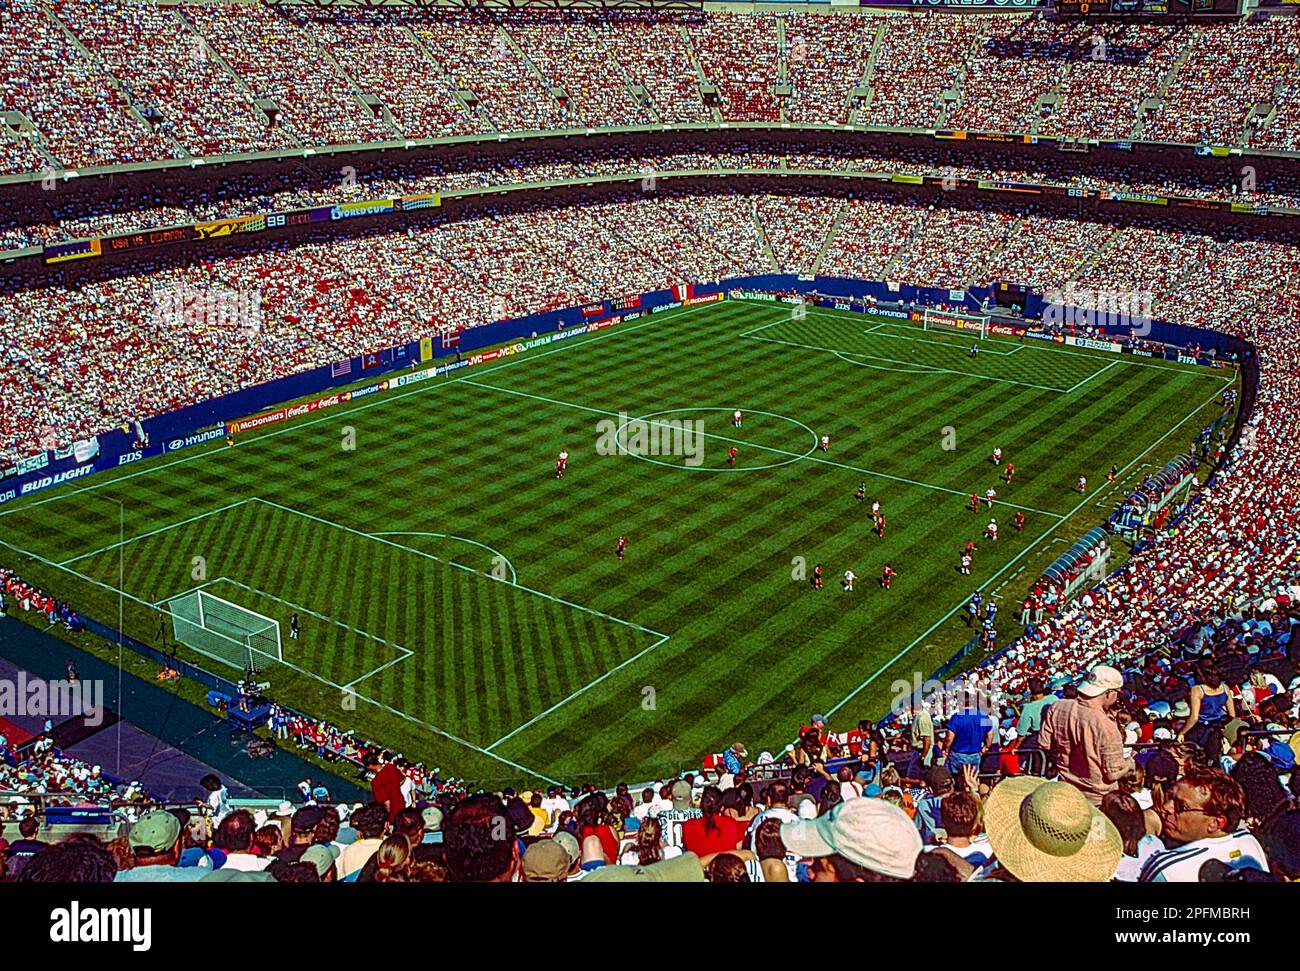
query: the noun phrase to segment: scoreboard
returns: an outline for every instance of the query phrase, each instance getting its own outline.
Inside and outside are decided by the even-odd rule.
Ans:
[[[1181,18],[1228,18],[1241,16],[1243,0],[1055,0],[1053,10],[1057,16],[1069,18],[1114,17]]]

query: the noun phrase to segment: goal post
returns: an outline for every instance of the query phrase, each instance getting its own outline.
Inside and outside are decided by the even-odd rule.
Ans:
[[[931,331],[966,332],[983,340],[987,335],[990,317],[986,315],[938,310],[926,308],[922,315],[922,329]]]
[[[267,661],[282,662],[283,658],[279,624],[273,619],[199,589],[167,601],[166,606],[172,618],[174,639],[177,643],[213,659],[242,670],[254,668]]]

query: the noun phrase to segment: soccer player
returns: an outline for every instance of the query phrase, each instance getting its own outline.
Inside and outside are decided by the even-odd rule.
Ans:
[[[989,488],[986,492],[986,503],[990,509],[993,507],[997,494],[995,489]]]
[[[1108,481],[1112,483],[1114,482],[1119,472],[1119,468],[1117,464],[1112,464],[1108,476]]]
[[[973,557],[974,552],[976,552],[978,548],[973,541],[968,540],[966,543],[963,551],[965,555],[969,555]]]
[[[621,561],[624,557],[627,543],[625,535],[620,535],[616,544],[616,557]]]
[[[731,446],[728,451],[728,455],[727,464],[730,466],[735,466],[738,451],[737,447]]]
[[[865,481],[862,481],[859,486],[856,493],[856,499],[860,502],[865,501],[866,489],[866,485]]]
[[[972,559],[971,555],[967,552],[962,554],[960,564],[959,570],[962,575],[970,575]]]
[[[1009,484],[1013,480],[1015,473],[1015,464],[1008,462],[1005,469],[1004,476],[1004,481]]]
[[[967,606],[967,618],[968,626],[973,626],[974,621],[977,619],[982,601],[982,595],[977,591],[973,593]]]
[[[892,580],[895,574],[895,572],[891,565],[885,564],[883,568],[880,582],[883,589],[890,589],[892,585]]]
[[[969,354],[971,358],[977,357],[979,351],[978,342],[972,343]]]
[[[567,469],[567,463],[569,456],[568,450],[562,449],[559,454],[556,461],[556,478],[563,478]]]
[[[1022,531],[1025,524],[1025,517],[1023,511],[1016,511],[1014,518],[1014,528],[1018,531]]]
[[[852,569],[846,569],[844,573],[843,587],[845,592],[853,592],[854,584],[856,577]]]
[[[299,640],[300,627],[298,614],[296,612],[292,614],[290,621],[290,638],[293,640]]]
[[[742,427],[742,411],[738,409],[733,412],[733,427],[738,428]]]
[[[978,512],[979,508],[979,499],[977,494],[970,494],[969,507],[972,512]]]
[[[880,515],[880,504],[878,500],[873,500],[871,508],[871,513],[873,520]]]
[[[875,524],[878,537],[883,539],[885,534],[886,520],[884,514],[880,514],[875,517]]]
[[[228,434],[225,439],[227,447],[235,447],[235,438],[232,434]]]
[[[823,584],[823,573],[821,564],[819,563],[815,565],[812,582],[814,589],[822,590]]]
[[[1085,475],[1078,475],[1077,488],[1081,495],[1086,493],[1087,483],[1087,479]]]
[[[830,440],[828,435],[822,435],[820,439],[820,450],[823,452],[828,452],[829,448]]]
[[[990,519],[989,523],[987,524],[984,536],[992,541],[997,541],[998,537],[998,525],[995,519]]]
[[[1001,447],[995,447],[992,452],[991,460],[994,465],[999,465],[1001,462],[1003,451]]]

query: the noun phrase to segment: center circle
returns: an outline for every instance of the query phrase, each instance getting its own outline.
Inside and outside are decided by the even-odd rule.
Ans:
[[[819,446],[819,436],[804,423],[780,414],[763,411],[740,409],[745,417],[752,415],[772,418],[796,426],[811,435],[812,443],[805,453],[788,457],[783,460],[755,466],[733,467],[726,466],[712,467],[702,465],[692,466],[665,461],[655,456],[637,454],[627,451],[623,443],[623,431],[631,421],[648,421],[668,415],[681,414],[693,414],[701,412],[723,412],[730,415],[736,410],[728,407],[704,407],[667,409],[650,413],[629,420],[615,428],[615,440],[626,454],[638,459],[673,469],[694,472],[718,472],[759,471],[782,467],[812,456]],[[772,450],[760,445],[753,446],[768,451]],[[706,437],[721,437],[707,434]]]

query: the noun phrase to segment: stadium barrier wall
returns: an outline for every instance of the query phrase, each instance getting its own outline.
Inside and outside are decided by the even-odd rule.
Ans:
[[[819,305],[909,318],[922,307],[941,304],[978,314],[993,303],[993,287],[956,290],[844,278],[776,273],[731,278],[710,283],[684,284],[641,294],[629,294],[460,331],[454,344],[434,335],[290,375],[143,420],[144,441],[128,426],[62,447],[43,451],[0,471],[0,504],[92,475],[322,411],[552,343],[672,309],[719,300],[732,291],[811,296]],[[1222,367],[1226,358],[1237,359],[1247,371],[1241,412],[1248,415],[1255,396],[1254,350],[1248,343],[1230,335],[1154,320],[1149,323],[1149,340],[1174,346],[1213,349],[1219,358],[1171,356],[1185,362]],[[1119,352],[1121,345],[1069,336],[1065,333],[1026,335]],[[1040,295],[1029,294],[1026,315],[1040,314],[1049,305]],[[348,388],[369,375],[375,382]],[[868,309],[868,297],[878,304]]]

